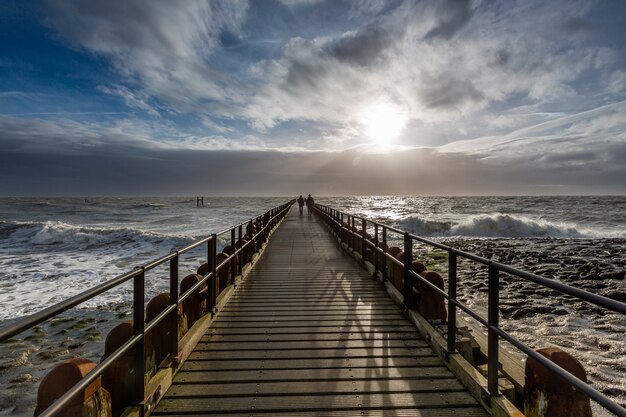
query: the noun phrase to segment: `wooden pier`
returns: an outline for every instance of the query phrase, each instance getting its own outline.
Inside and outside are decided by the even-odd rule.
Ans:
[[[174,378],[172,385],[151,415],[238,415],[423,416],[484,416],[488,415],[421,337],[380,285],[350,256],[345,253],[317,218],[298,214],[298,209],[292,209],[282,224],[273,235],[262,257],[218,314],[214,322]]]

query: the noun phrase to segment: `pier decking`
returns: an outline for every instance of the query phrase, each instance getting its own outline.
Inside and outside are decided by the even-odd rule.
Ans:
[[[381,287],[353,258],[343,252],[332,236],[315,217],[301,216],[293,209],[272,237],[263,256],[234,293],[194,351],[176,375],[172,385],[154,411],[152,415],[320,415],[343,416],[365,415],[374,416],[487,416],[484,410],[439,359]]]

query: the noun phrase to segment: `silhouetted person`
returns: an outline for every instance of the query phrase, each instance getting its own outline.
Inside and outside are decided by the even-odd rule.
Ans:
[[[299,212],[301,216],[303,213],[304,199],[302,195],[300,195],[300,196],[297,200],[299,207]]]
[[[312,213],[313,208],[314,204],[314,200],[312,196],[309,194],[306,200],[307,210],[308,215],[310,216]]]

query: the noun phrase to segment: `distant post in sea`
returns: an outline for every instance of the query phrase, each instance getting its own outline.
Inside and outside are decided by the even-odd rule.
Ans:
[[[204,196],[198,196],[196,197],[197,207],[204,206],[203,197]]]

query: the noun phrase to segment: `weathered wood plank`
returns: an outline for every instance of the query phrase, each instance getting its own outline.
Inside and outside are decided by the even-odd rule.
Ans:
[[[329,341],[325,340],[303,341],[268,341],[218,342],[203,342],[199,343],[195,350],[198,351],[228,351],[226,352],[241,350],[276,350],[280,351],[291,350],[334,349],[375,348],[421,347],[430,349],[429,345],[424,341],[416,338],[414,339],[400,339],[388,340],[384,339],[366,340],[341,340]]]
[[[186,361],[181,368],[182,371],[225,370],[234,369],[299,369],[322,368],[367,367],[371,368],[412,366],[419,367],[432,367],[443,366],[438,357],[432,356],[425,357],[405,356],[400,357],[390,357],[382,358],[378,357],[354,358],[310,358],[306,359],[270,360],[204,361]]]
[[[406,320],[400,320],[394,318],[390,319],[381,319],[343,320],[302,320],[298,321],[292,320],[277,320],[269,319],[265,321],[254,320],[250,321],[239,320],[237,321],[227,321],[217,320],[212,323],[212,328],[216,329],[225,328],[282,328],[295,327],[302,328],[322,326],[326,327],[330,326],[349,327],[357,326],[360,327],[364,326],[375,327],[402,326],[406,324]]]
[[[454,392],[464,391],[464,388],[459,381],[454,378],[447,379],[428,379],[418,380],[404,379],[342,380],[300,381],[296,384],[292,382],[274,382],[264,381],[260,383],[256,381],[243,383],[215,384],[179,384],[173,385],[164,398],[220,397],[221,398],[237,396],[288,395],[330,395],[336,393],[344,394],[353,393],[365,394],[376,393],[421,393]]]
[[[475,406],[476,400],[465,392],[448,392],[444,393],[410,393],[370,394],[352,393],[348,394],[336,393],[332,395],[292,395],[235,397],[217,398],[187,398],[181,399],[171,398],[163,399],[152,415],[158,415],[162,412],[192,413],[216,413],[276,411],[283,411],[288,409],[317,411],[322,412],[333,410],[357,410],[372,408],[380,409],[421,408]]]
[[[297,359],[320,358],[361,358],[372,357],[385,358],[407,356],[418,356],[422,357],[435,355],[431,348],[427,347],[400,347],[350,348],[336,347],[334,348],[308,349],[284,350],[273,349],[267,350],[263,349],[251,350],[234,350],[228,351],[220,350],[214,351],[196,350],[190,355],[188,360],[194,361],[205,360],[240,360],[255,359],[259,360],[272,359]]]
[[[356,333],[346,332],[330,334],[326,333],[312,333],[290,334],[258,334],[254,335],[244,334],[207,334],[202,338],[201,342],[219,341],[248,341],[252,342],[259,341],[334,341],[361,340],[394,340],[421,339],[412,331],[405,331],[403,332],[389,332],[384,334],[380,333],[368,334],[370,333]]]
[[[417,367],[413,366],[401,367],[390,366],[370,367],[352,367],[289,369],[262,369],[240,370],[205,370],[201,372],[185,371],[177,373],[176,383],[198,383],[202,384],[213,383],[227,383],[257,381],[289,381],[293,382],[327,380],[358,380],[362,379],[371,380],[380,379],[384,380],[393,379],[427,379],[450,378],[454,375],[446,368],[442,366],[432,367]]]
[[[387,417],[391,415],[395,417],[453,417],[457,416],[464,417],[486,417],[487,415],[483,409],[478,407],[447,408],[443,409],[436,408],[432,409],[396,409],[391,411],[387,409],[376,410],[376,409],[359,410],[356,415],[364,417]],[[318,417],[321,415],[328,417],[355,417],[355,411],[351,410],[343,410],[324,411],[322,415],[316,411],[298,411],[290,410],[278,411],[274,410],[270,413],[257,412],[235,413],[229,413],[228,417],[246,417],[265,416],[302,417]],[[190,415],[199,416],[207,416],[211,414],[187,414],[165,413],[159,412],[158,415],[166,415],[172,417],[187,417]]]

